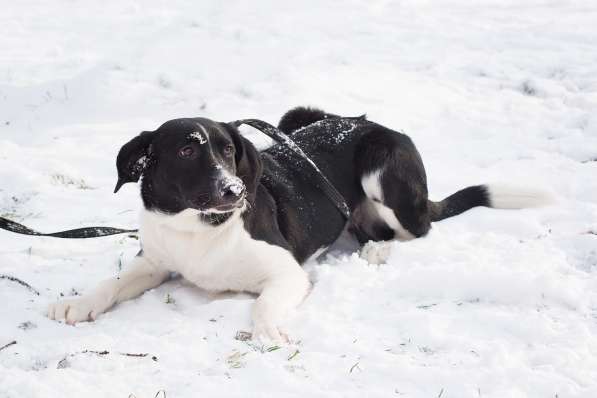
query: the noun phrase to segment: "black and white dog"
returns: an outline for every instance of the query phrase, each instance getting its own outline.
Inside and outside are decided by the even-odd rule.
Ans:
[[[439,202],[429,201],[425,173],[421,157],[409,137],[361,117],[345,118],[308,108],[296,108],[285,114],[278,125],[280,129],[289,134],[343,195],[353,215],[348,222],[321,189],[315,186],[310,169],[284,145],[274,145],[260,153],[233,125],[200,118],[177,119],[166,122],[155,131],[143,132],[122,147],[116,160],[119,177],[115,192],[125,183],[141,181],[141,194],[144,206],[140,223],[142,250],[119,277],[102,282],[96,289],[80,298],[61,301],[49,306],[49,317],[69,323],[92,320],[115,304],[133,298],[165,281],[173,271],[200,287],[210,291],[243,291],[259,294],[253,309],[253,338],[282,340],[278,327],[287,312],[301,303],[310,289],[309,278],[300,265],[321,249],[329,246],[347,229],[362,243],[395,239],[405,240],[423,236],[429,231],[432,222],[456,215],[476,206],[503,208],[519,208],[538,205],[545,199],[539,193],[506,190],[484,185],[468,187]]]

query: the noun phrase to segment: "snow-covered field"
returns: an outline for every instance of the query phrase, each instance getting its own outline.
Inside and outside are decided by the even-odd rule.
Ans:
[[[14,282],[0,278],[0,346],[17,341],[0,351],[0,397],[154,397],[161,389],[169,397],[434,397],[446,398],[596,397],[597,389],[597,5],[593,0],[397,1],[110,1],[92,2],[58,0],[5,2],[0,13],[0,214],[45,231],[92,225],[137,227],[138,188],[130,183],[114,196],[115,155],[122,144],[142,130],[150,130],[173,117],[200,116],[226,121],[252,116],[275,122],[290,107],[306,103],[346,115],[368,114],[369,118],[412,135],[426,164],[432,198],[439,199],[468,184],[502,182],[546,189],[554,193],[559,203],[547,208],[517,211],[477,209],[435,225],[428,238],[393,244],[389,265],[371,265],[349,253],[337,253],[307,267],[315,284],[313,292],[284,327],[294,343],[278,348],[234,339],[238,330],[250,331],[250,295],[209,295],[180,280],[170,282],[100,317],[96,322],[68,326],[45,318],[46,305],[63,295],[84,294],[100,280],[115,274],[137,252],[138,241],[124,236],[81,241],[32,238],[0,232],[0,274],[21,278],[40,292],[39,296]],[[124,356],[118,353],[149,354],[145,357]]]

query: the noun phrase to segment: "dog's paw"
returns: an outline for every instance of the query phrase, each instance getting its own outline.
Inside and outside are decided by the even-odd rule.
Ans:
[[[382,241],[378,242],[370,241],[364,245],[360,253],[360,257],[367,261],[370,264],[386,264],[389,257],[391,253],[393,242],[391,241]]]
[[[288,336],[280,330],[277,326],[272,323],[268,322],[256,322],[254,325],[252,335],[252,339],[259,341],[264,344],[288,344],[289,340]]]
[[[98,300],[93,297],[84,297],[80,298],[62,300],[49,305],[47,316],[53,320],[64,320],[68,324],[73,325],[78,322],[87,321],[94,321],[99,314],[103,313],[105,309],[100,300]]]

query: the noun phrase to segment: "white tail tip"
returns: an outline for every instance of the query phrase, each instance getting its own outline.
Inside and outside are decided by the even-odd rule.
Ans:
[[[500,184],[491,184],[486,186],[489,198],[490,207],[501,209],[519,209],[546,206],[555,203],[555,198],[551,193],[537,189],[527,188],[516,186],[511,186]]]

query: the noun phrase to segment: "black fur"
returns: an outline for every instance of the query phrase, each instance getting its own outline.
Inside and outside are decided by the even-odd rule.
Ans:
[[[234,207],[244,202],[246,208],[242,216],[245,228],[253,238],[286,248],[302,263],[320,248],[330,246],[347,226],[346,220],[314,181],[312,171],[300,157],[283,145],[275,145],[259,153],[238,131],[233,125],[198,118],[171,120],[153,132],[144,132],[123,147],[118,156],[119,183],[136,181],[142,172],[142,198],[146,208],[173,214],[190,207],[201,211],[200,221],[216,225],[227,221]],[[292,135],[293,139],[314,162],[345,198],[352,212],[349,228],[360,241],[393,239],[397,233],[376,212],[376,206],[382,204],[391,210],[404,229],[417,237],[426,235],[432,222],[458,214],[474,206],[489,206],[486,187],[480,186],[467,188],[437,203],[429,201],[425,171],[420,155],[410,137],[362,118],[344,118],[315,109],[298,107],[285,114],[278,125],[281,130]],[[242,198],[233,203],[218,191],[220,175],[215,167],[218,163],[242,180],[244,187]],[[383,197],[368,197],[361,184],[363,176],[382,169],[380,180]],[[208,131],[207,143],[200,144],[189,138],[189,134],[202,129]],[[182,159],[176,154],[188,146],[192,146],[196,155],[193,159]],[[224,156],[224,147],[234,145],[234,156]],[[230,211],[213,214],[210,210],[223,208]],[[145,155],[148,162],[138,162]]]
[[[481,206],[490,207],[490,200],[488,191],[486,187],[482,185],[471,186],[456,192],[440,202],[432,202],[430,211],[431,215],[431,221],[438,221],[461,214],[472,207]]]
[[[296,107],[285,114],[278,123],[278,128],[282,131],[288,134],[303,127],[307,126],[318,121],[331,118],[338,118],[341,116],[326,113],[320,109],[305,107]]]
[[[146,165],[146,161],[151,151],[151,143],[155,136],[155,132],[144,131],[134,138],[122,147],[117,157],[117,162],[118,180],[114,192],[118,192],[122,185],[129,182],[138,182]]]
[[[356,153],[356,161],[359,175],[362,176],[380,169],[385,170],[381,176],[381,184],[383,192],[383,204],[397,212],[397,217],[401,224],[416,237],[424,236],[430,228],[430,220],[428,212],[428,197],[426,176],[422,160],[414,144],[409,137],[401,133],[393,131],[378,125],[373,131],[363,136]],[[382,198],[373,198],[378,200]]]
[[[254,199],[260,168],[259,154],[253,146],[235,130],[225,125],[201,118],[177,119],[166,122],[154,132],[144,132],[122,147],[117,158],[117,166],[119,173],[119,184],[138,180],[138,174],[143,173],[141,193],[145,208],[173,215],[188,208],[192,208],[206,212],[202,217],[206,221],[216,224],[223,222],[229,217],[226,211],[240,206],[245,198]],[[233,182],[244,185],[237,195],[230,191],[230,186],[224,186],[233,180],[225,178],[224,172],[237,176]],[[181,156],[185,149],[192,154],[188,157]],[[214,209],[223,213],[213,212]]]

